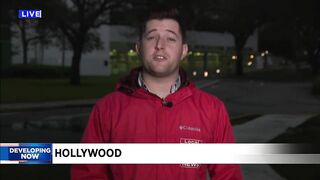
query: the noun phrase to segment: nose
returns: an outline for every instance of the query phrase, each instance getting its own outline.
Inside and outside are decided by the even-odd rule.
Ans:
[[[163,38],[160,37],[157,39],[156,46],[155,48],[159,50],[160,49],[164,49],[165,45],[165,42]]]

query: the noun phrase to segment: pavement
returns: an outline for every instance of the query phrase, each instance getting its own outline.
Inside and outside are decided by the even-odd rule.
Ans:
[[[244,124],[239,125],[234,127],[234,132],[236,136],[236,141],[240,143],[265,143],[276,137],[280,135],[289,128],[293,128],[300,125],[308,119],[316,114],[294,114],[296,115],[288,114],[268,114],[257,118]]]
[[[319,98],[315,98],[307,92],[311,84],[305,83],[292,83],[286,84],[255,82],[251,81],[245,82],[223,81],[215,80],[213,81],[206,80],[197,82],[197,86],[219,97],[225,104],[232,117],[241,114],[265,114],[257,118],[246,123],[234,126],[234,130],[237,142],[264,143],[283,133],[289,128],[293,128],[301,124],[314,115],[320,112],[320,102]],[[43,132],[43,141],[49,141],[45,138],[50,135],[45,133],[56,133],[56,137],[60,135],[63,138],[71,136],[65,132],[52,131],[48,132],[42,127],[50,127],[47,125],[39,124],[39,121],[28,121],[34,119],[34,115],[41,117],[43,122],[53,124],[58,127],[69,127],[72,121],[78,121],[74,115],[65,115],[64,112],[69,111],[73,108],[81,108],[83,107],[90,108],[98,99],[88,99],[84,100],[75,100],[50,102],[32,103],[0,104],[0,117],[10,119],[9,117],[20,113],[18,112],[27,111],[19,115],[23,117],[27,112],[32,116],[21,124],[22,121],[18,121],[9,127],[20,130],[26,127],[38,128],[40,134],[36,134],[32,131],[28,131],[23,137],[34,136],[40,136]],[[245,180],[257,179],[262,180],[285,180],[280,176],[268,165],[242,165],[242,169]],[[72,113],[81,116],[82,120],[87,119],[88,114],[87,110],[79,114],[79,109],[74,109]],[[51,109],[63,109],[66,110],[57,115],[54,110],[49,118],[44,116]],[[5,132],[10,135],[12,139],[16,138],[15,132],[9,129]],[[80,138],[80,131],[75,135]],[[2,122],[1,128],[7,125]],[[40,116],[36,111],[43,112]]]
[[[223,101],[228,109],[231,116],[245,114],[276,114],[274,113],[283,114],[297,114],[320,113],[320,96],[313,96],[311,93],[312,83],[306,82],[296,82],[288,83],[253,81],[245,81],[223,80],[218,85],[209,86],[205,88],[206,91],[215,95]]]

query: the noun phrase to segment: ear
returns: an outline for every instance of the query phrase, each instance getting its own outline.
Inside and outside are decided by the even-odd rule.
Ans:
[[[136,41],[135,48],[137,54],[140,55],[141,54],[140,49],[141,49],[140,46],[140,44],[141,46],[140,41]]]
[[[186,43],[184,43],[182,49],[183,47],[182,52],[182,53],[181,60],[182,60],[187,56],[188,52],[188,44]]]

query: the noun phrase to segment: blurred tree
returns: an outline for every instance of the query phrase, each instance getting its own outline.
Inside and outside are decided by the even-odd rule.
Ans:
[[[11,19],[9,15],[9,18],[8,16],[10,13],[10,4],[6,3],[1,3],[1,7],[0,26],[0,69],[0,75],[4,74],[8,71],[8,67],[11,65],[11,58],[12,54],[11,47],[11,40],[12,34],[10,30]]]
[[[36,21],[37,20],[32,20],[34,22],[31,22],[31,20],[22,20],[17,19],[15,22],[15,23],[18,28],[19,29],[21,42],[23,55],[23,64],[28,64],[28,48],[31,42],[40,39],[40,35],[36,34],[34,30],[36,29],[35,27],[37,26]]]
[[[224,1],[221,1],[221,7],[216,16],[220,17],[212,20],[217,22],[215,24],[225,31],[231,33],[234,38],[235,49],[237,58],[236,63],[236,75],[243,75],[243,50],[248,38],[255,32],[257,28],[261,26],[268,21],[266,10],[266,6],[261,5],[262,2],[254,0],[246,0],[242,1],[238,0],[228,0]]]
[[[271,50],[270,51],[274,54],[285,58],[286,59],[291,61],[298,66],[303,61],[309,62],[312,68],[312,72],[316,75],[319,71],[320,62],[319,58],[320,54],[320,10],[319,12],[320,2],[316,0],[306,0],[302,2],[297,0],[289,1],[291,0],[283,0],[282,3],[274,2],[276,5],[272,10],[273,21],[262,28],[260,35],[260,47]]]
[[[70,45],[73,51],[72,63],[71,68],[71,72],[70,83],[74,85],[80,85],[80,65],[81,57],[84,52],[89,52],[93,50],[98,48],[102,48],[102,43],[96,30],[98,28],[102,25],[109,24],[110,22],[109,20],[110,16],[109,14],[111,10],[119,8],[126,8],[127,2],[119,0],[49,0],[40,2],[42,8],[45,9],[47,22],[51,27],[53,31],[61,32],[65,37]]]
[[[320,12],[319,10],[320,6],[320,2],[317,0],[306,0],[302,2],[297,0],[292,0],[290,8],[292,13],[291,18],[292,25],[293,43],[293,59],[295,62],[306,61],[310,63],[313,74],[319,73],[320,63]]]
[[[13,30],[13,35],[19,34],[18,38],[19,37],[21,41],[22,51],[23,64],[28,64],[28,53],[29,45],[33,43],[39,43],[43,46],[42,47],[50,43],[50,33],[47,28],[47,27],[43,25],[43,23],[37,19],[19,19],[18,16],[18,10],[25,9],[37,9],[36,2],[36,0],[24,1],[13,0],[9,2],[8,1],[7,5],[9,9],[9,16],[7,16],[14,27]]]
[[[255,31],[259,27],[263,24],[268,20],[266,10],[267,12],[267,6],[262,6],[260,1],[252,0],[214,0],[216,1],[205,0],[191,1],[187,0],[180,4],[179,8],[181,8],[184,15],[187,20],[189,29],[201,30],[217,32],[226,32],[230,33],[234,37],[235,49],[237,57],[236,68],[236,74],[241,75],[243,74],[243,49],[245,45],[247,40]]]

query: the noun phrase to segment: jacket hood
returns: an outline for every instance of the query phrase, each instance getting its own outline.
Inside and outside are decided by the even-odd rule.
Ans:
[[[141,88],[138,83],[138,80],[139,72],[143,71],[142,70],[142,66],[135,68],[130,71],[129,75],[125,76],[124,78],[120,80],[116,87],[116,90],[120,91],[127,94],[131,94],[133,93],[140,88]],[[181,86],[178,88],[180,89],[183,87],[187,86],[190,82],[187,77],[187,75],[185,71],[180,67],[179,70],[179,72],[181,80]]]

